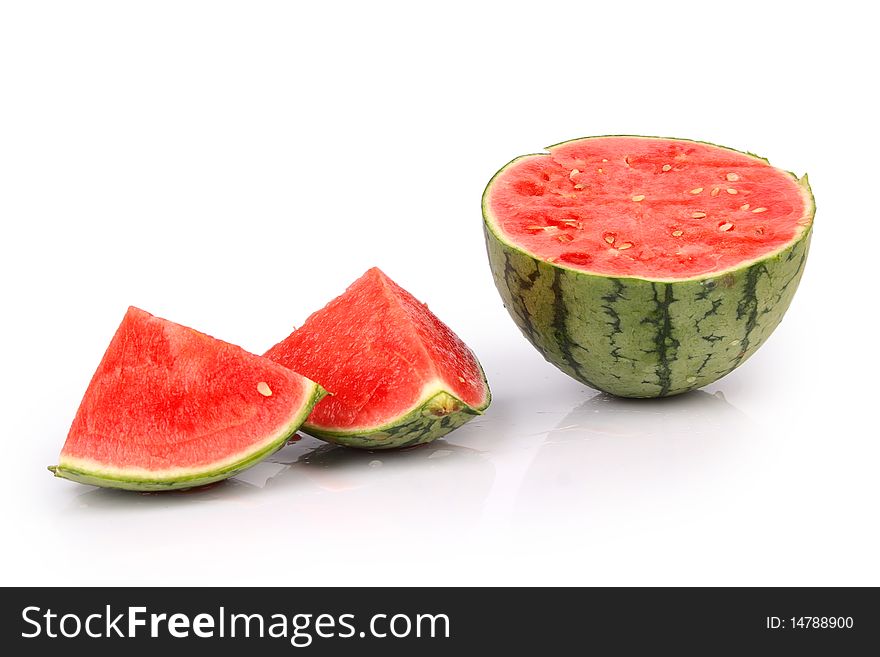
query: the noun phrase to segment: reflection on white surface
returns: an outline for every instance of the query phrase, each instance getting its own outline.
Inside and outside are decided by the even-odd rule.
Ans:
[[[755,431],[745,416],[726,401],[722,393],[695,392],[664,400],[629,400],[598,394],[572,410],[542,440],[518,490],[515,501],[515,514],[519,523],[583,522],[596,516],[612,518],[629,505],[639,505],[640,511],[669,497],[676,490],[693,488],[728,467],[744,437]],[[658,493],[645,499],[645,489],[655,489]]]
[[[486,559],[485,546],[504,549],[504,558],[512,558],[522,546],[548,539],[593,540],[596,533],[617,534],[641,518],[645,528],[656,518],[670,519],[676,506],[688,506],[701,486],[724,478],[747,435],[755,436],[755,427],[719,393],[695,392],[672,400],[627,401],[596,393],[585,401],[578,395],[549,398],[537,414],[515,404],[499,409],[443,440],[399,452],[367,452],[337,447],[304,436],[236,478],[200,489],[168,493],[137,494],[103,489],[81,489],[58,519],[61,542],[74,551],[84,548],[79,537],[96,536],[118,568],[144,557],[178,558],[187,563],[186,576],[198,579],[223,566],[230,553],[246,552],[269,542],[296,555],[322,555],[361,564],[393,566],[408,563],[426,551],[465,555],[478,546],[472,557]],[[303,572],[290,571],[280,581],[289,583]]]
[[[778,369],[731,375],[722,386],[663,400],[623,400],[590,391],[546,365],[519,339],[484,358],[496,398],[488,412],[435,443],[397,452],[365,452],[332,446],[306,436],[231,480],[192,491],[146,494],[97,489],[51,478],[43,469],[49,456],[35,450],[30,467],[12,471],[10,481],[29,494],[7,513],[19,539],[6,544],[6,564],[25,564],[5,571],[9,583],[134,584],[497,584],[769,582],[798,582],[808,554],[844,544],[855,559],[872,554],[873,525],[863,521],[861,507],[871,495],[870,461],[852,461],[845,449],[862,434],[838,431],[829,441],[829,425],[812,421],[810,411],[822,407],[822,396],[814,395],[801,413],[778,412],[802,402],[781,386],[768,395]],[[775,577],[752,577],[771,558]],[[746,400],[747,414],[729,400]],[[847,473],[828,480],[827,472]]]
[[[420,487],[433,491],[443,501],[445,511],[471,516],[491,487],[495,472],[491,462],[478,451],[441,440],[419,447],[390,452],[368,452],[343,448],[306,437],[289,445],[262,462],[231,479],[194,489],[157,493],[134,493],[109,489],[93,488],[78,495],[72,505],[72,510],[87,514],[93,511],[130,511],[135,508],[193,506],[215,503],[240,503],[255,495],[268,500],[272,494],[284,495],[286,503],[296,505],[308,499],[306,506],[314,510],[316,500],[327,498],[342,511],[359,503],[353,498],[368,499],[372,504],[381,503],[382,509],[406,508],[406,499],[414,495],[411,486],[415,472]]]

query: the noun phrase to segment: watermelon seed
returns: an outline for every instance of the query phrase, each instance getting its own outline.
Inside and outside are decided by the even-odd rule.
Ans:
[[[607,158],[603,158],[602,160],[603,164],[604,162],[608,162],[609,160]]]
[[[466,381],[464,377],[460,376],[458,376],[458,380],[462,383],[465,383]]]
[[[575,176],[576,176],[581,173],[580,172],[579,170],[575,168],[576,169],[572,169],[569,175],[569,180],[573,180]]]
[[[697,219],[706,217],[708,215],[704,212],[700,211],[697,211],[692,213],[692,218],[696,218]]]
[[[763,235],[764,233],[764,229],[763,227],[759,227],[755,229],[755,234],[759,235]]]
[[[533,225],[525,227],[527,230],[536,231],[543,231],[548,232],[546,231],[553,232],[559,229],[555,226],[550,225],[548,226]]]
[[[662,166],[662,171],[667,172],[671,170],[672,169],[672,165],[666,164]]]
[[[733,224],[729,222],[724,222],[726,223],[723,223],[718,226],[719,230],[724,231],[730,231],[734,226]]]
[[[584,189],[584,185],[582,184],[575,184],[574,187],[574,189]]]
[[[734,173],[729,173],[726,175],[726,179],[731,182],[735,182],[739,180],[740,178],[738,174]]]
[[[699,194],[703,191],[703,187],[698,187],[689,191],[690,194],[695,195]]]
[[[752,213],[762,213],[766,211],[768,209],[765,207],[759,207],[752,210]]]
[[[672,236],[677,237],[681,236],[683,233],[683,231],[681,230],[676,230],[672,232]]]
[[[610,245],[614,243],[616,235],[610,234],[605,234],[604,239],[605,242]]]
[[[714,197],[718,195],[720,191],[720,187],[716,187],[711,190],[710,195]]]
[[[557,236],[557,240],[563,243],[570,242],[574,240],[574,239],[571,235],[567,234],[562,234]]]
[[[634,245],[633,244],[628,242],[623,242],[618,248],[618,250],[625,250],[630,248]]]
[[[631,168],[631,166],[629,160],[629,156],[625,156],[624,159],[624,163],[625,163],[627,167]]]
[[[740,210],[745,211],[749,210],[750,204],[746,203],[740,207]]]
[[[604,174],[604,170],[602,168],[598,168],[597,171],[598,173],[603,174]]]
[[[726,191],[728,194],[735,195],[738,193],[736,189],[732,188],[727,188]]]
[[[267,397],[272,395],[272,390],[266,382],[261,381],[257,385],[257,391],[263,396]]]
[[[635,202],[640,202],[645,199],[645,195],[636,195],[632,197],[632,201]]]

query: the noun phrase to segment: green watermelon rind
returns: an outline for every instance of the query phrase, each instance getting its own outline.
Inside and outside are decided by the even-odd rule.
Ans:
[[[236,475],[273,454],[285,446],[301,427],[313,408],[327,393],[320,385],[312,382],[312,391],[291,422],[271,438],[261,447],[236,461],[214,469],[209,465],[204,468],[194,469],[188,474],[184,471],[167,478],[155,478],[133,475],[127,476],[116,471],[112,474],[104,472],[67,467],[63,465],[49,466],[49,470],[57,477],[81,483],[103,487],[144,492],[154,492],[180,490],[203,486],[223,480]]]
[[[493,278],[506,308],[523,334],[550,363],[588,386],[622,397],[666,397],[697,389],[725,376],[755,353],[780,322],[798,286],[809,249],[815,205],[807,176],[790,175],[800,184],[806,205],[802,231],[780,249],[721,271],[675,279],[656,279],[591,273],[558,263],[549,263],[511,243],[498,233],[487,208],[488,193],[497,177],[526,154],[509,162],[490,179],[483,196],[484,231]]]
[[[480,368],[485,394],[485,402],[478,407],[471,407],[446,389],[433,389],[405,413],[379,426],[349,430],[334,430],[305,423],[302,428],[303,432],[328,442],[344,446],[368,450],[383,450],[410,447],[431,442],[462,426],[470,420],[482,414],[491,402],[491,393],[484,374]]]

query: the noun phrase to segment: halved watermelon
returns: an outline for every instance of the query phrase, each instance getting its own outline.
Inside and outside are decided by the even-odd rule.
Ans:
[[[352,284],[343,294],[309,317],[302,326],[264,355],[317,381],[331,393],[316,406],[303,427],[305,432],[328,441],[353,447],[381,449],[409,446],[429,442],[460,426],[483,411],[490,403],[490,392],[480,365],[471,350],[423,304],[374,267]]]
[[[760,157],[705,143],[687,140],[640,137],[591,137],[558,144],[541,153],[515,158],[491,178],[483,197],[484,226],[494,281],[515,323],[545,358],[579,381],[609,393],[629,397],[654,397],[678,394],[708,384],[733,370],[755,352],[779,323],[800,281],[808,251],[815,206],[807,179],[773,167]]]
[[[57,466],[50,467],[56,476],[87,484],[140,491],[156,491],[195,487],[228,478],[276,451],[294,434],[324,392],[316,383],[276,363],[199,332],[131,307],[127,311],[92,379],[75,416]]]

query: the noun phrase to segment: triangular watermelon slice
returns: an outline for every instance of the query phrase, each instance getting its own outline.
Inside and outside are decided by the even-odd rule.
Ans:
[[[490,391],[479,362],[470,349],[422,303],[376,268],[372,268],[352,284],[343,294],[309,317],[303,326],[264,355],[315,380],[332,393],[317,405],[302,428],[308,433],[334,443],[369,449],[385,449],[426,443],[448,433],[482,412],[490,403]]]
[[[50,468],[56,476],[87,484],[133,490],[150,491],[188,488],[226,479],[281,448],[296,431],[325,391],[316,383],[272,361],[212,337],[131,307],[124,317],[90,383],[73,422],[57,466]]]

